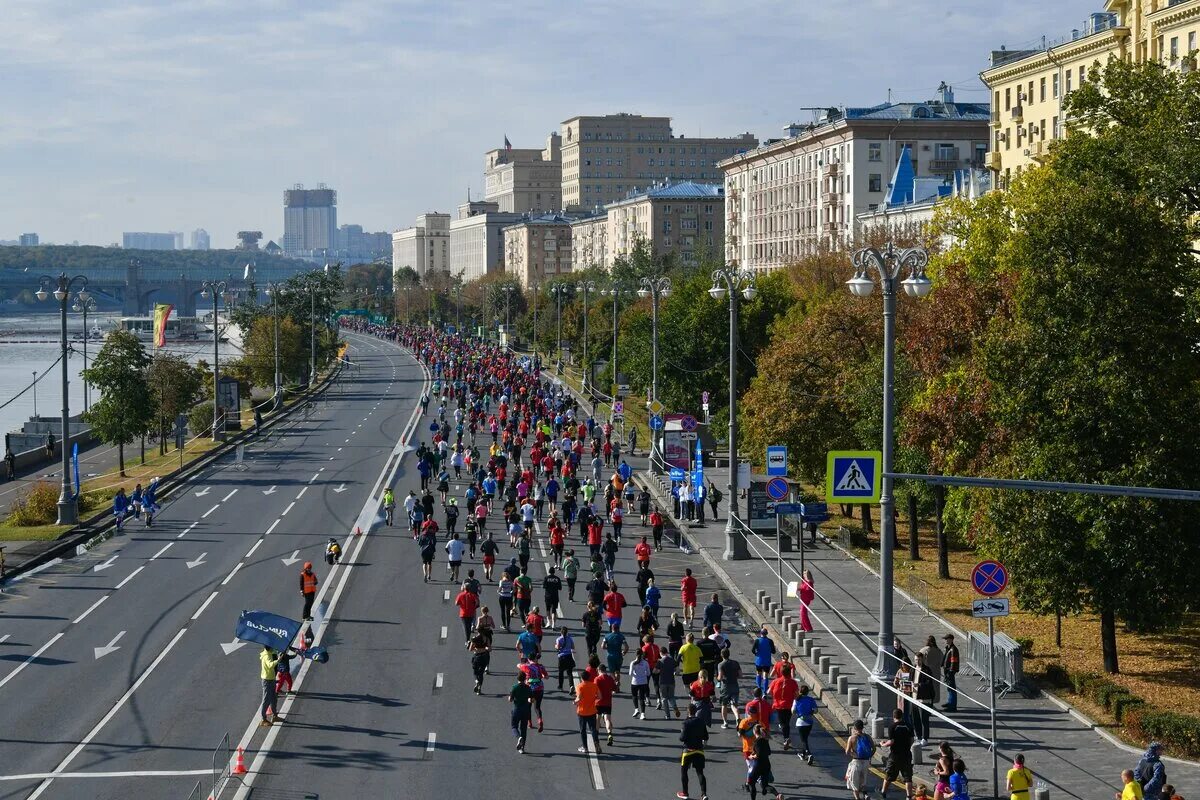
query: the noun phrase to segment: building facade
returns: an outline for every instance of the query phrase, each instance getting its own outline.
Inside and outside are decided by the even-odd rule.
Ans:
[[[417,217],[414,227],[394,232],[392,237],[393,273],[405,267],[413,268],[421,277],[433,272],[446,272],[450,270],[449,253],[449,234],[450,218],[448,214],[435,212],[428,212]]]
[[[391,250],[392,235],[386,232],[366,232],[360,224],[344,224],[337,229],[335,247],[329,256],[348,265],[364,263],[387,257]]]
[[[40,241],[38,233],[24,233],[19,235],[18,242],[20,247],[27,247],[38,246]]]
[[[561,123],[562,157],[562,208],[568,210],[596,208],[621,200],[630,192],[657,182],[678,181],[713,182],[720,179],[719,161],[754,148],[758,143],[754,134],[746,133],[730,138],[674,137],[669,117],[649,117],[624,113],[602,116],[576,116]]]
[[[196,250],[210,250],[210,237],[208,233],[205,229],[200,228],[194,230],[191,234],[191,249]]]
[[[611,260],[631,252],[639,240],[648,241],[656,257],[673,252],[684,265],[697,264],[699,254],[706,251],[720,258],[724,231],[724,189],[721,185],[684,182],[654,187],[607,206],[609,262],[604,266],[611,267]]]
[[[989,170],[976,167],[959,170],[949,179],[938,177],[917,177],[912,168],[912,162],[906,147],[889,182],[885,200],[878,208],[857,215],[859,230],[882,228],[901,234],[923,229],[931,223],[938,204],[951,197],[959,197],[971,200],[977,199],[991,189],[992,175]]]
[[[1045,158],[1053,141],[1064,137],[1066,128],[1063,106],[1066,95],[1089,80],[1089,74],[1112,57],[1137,62],[1158,61],[1170,69],[1189,72],[1197,68],[1196,56],[1200,43],[1200,0],[1108,0],[1103,11],[1093,13],[1081,28],[1041,49],[1011,51],[1003,48],[991,54],[990,65],[980,76],[992,92],[991,145],[987,165],[997,175],[997,187],[1004,188],[1019,173]]]
[[[152,232],[123,232],[122,237],[122,246],[126,249],[153,250],[170,250],[183,249],[183,234],[179,232],[156,233]]]
[[[284,192],[284,234],[281,242],[284,252],[290,256],[309,257],[324,257],[336,249],[337,216],[336,212],[337,192],[320,183],[316,189],[307,190],[297,183],[293,188]]]
[[[526,214],[499,211],[497,202],[476,202],[462,204],[458,210],[458,218],[449,223],[449,271],[464,281],[471,281],[505,269],[504,228],[530,216]]]
[[[506,272],[516,278],[524,288],[542,284],[548,279],[570,274],[572,270],[572,235],[571,224],[574,220],[571,216],[562,214],[549,214],[532,217],[504,228],[504,267]]]
[[[608,246],[609,232],[609,220],[607,211],[599,210],[591,213],[577,219],[571,223],[572,267],[577,271],[596,268],[609,269],[612,263],[611,256]]]
[[[852,242],[858,233],[857,216],[876,209],[884,202],[888,180],[907,146],[915,175],[948,178],[958,170],[984,164],[988,143],[989,108],[986,104],[956,103],[951,88],[943,84],[936,99],[922,102],[886,103],[867,108],[829,108],[812,125],[789,125],[786,137],[723,161],[725,197],[724,251],[726,263],[759,271],[778,269],[817,249]]]
[[[560,209],[562,174],[561,140],[559,134],[553,133],[548,137],[545,149],[514,149],[508,146],[485,152],[485,201],[495,203],[499,213],[551,212]]]

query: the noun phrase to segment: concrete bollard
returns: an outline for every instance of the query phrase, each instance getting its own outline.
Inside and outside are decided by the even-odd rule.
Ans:
[[[858,705],[859,717],[865,720],[870,711],[871,705],[871,701],[869,697],[860,698]]]
[[[771,601],[767,605],[768,616],[773,619],[776,615],[779,608],[778,603]]]
[[[803,647],[808,640],[805,639],[802,631],[797,628],[794,632],[792,636],[795,646],[799,649],[803,649]]]
[[[790,621],[785,618],[784,626],[786,634],[789,639],[794,639],[796,632],[798,629],[798,625],[795,621]]]
[[[839,695],[846,695],[849,687],[849,676],[843,675],[839,675],[836,679],[837,690]]]
[[[821,657],[821,647],[812,647],[809,656],[810,659],[814,665],[818,664]]]
[[[916,742],[911,746],[912,760],[913,765],[922,765],[925,763],[923,757],[923,747]]]
[[[836,684],[839,678],[840,672],[840,668],[836,665],[830,665],[828,672],[828,679],[831,684]]]
[[[814,648],[814,640],[805,637],[800,644],[801,654],[804,658],[810,657],[812,649]]]
[[[782,608],[777,608],[773,615],[775,620],[777,624],[782,624],[785,614],[785,610]]]
[[[1034,796],[1035,800],[1049,800],[1050,796],[1049,788],[1040,786],[1034,790]]]
[[[860,695],[860,689],[857,687],[849,687],[847,691],[848,704],[850,708],[854,708],[858,706]]]
[[[831,656],[821,656],[818,661],[818,673],[825,676],[829,671],[831,666]]]
[[[891,720],[885,720],[881,717],[878,716],[872,719],[871,734],[876,741],[879,741],[885,738],[887,729],[886,724]]]
[[[763,589],[757,589],[756,592],[756,601],[760,606],[763,605],[766,595],[766,591]]]

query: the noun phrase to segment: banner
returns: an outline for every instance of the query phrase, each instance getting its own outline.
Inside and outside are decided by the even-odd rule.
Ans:
[[[77,497],[80,492],[79,454],[79,445],[77,441],[72,447],[72,459],[74,475],[75,493]]]
[[[235,630],[235,637],[240,640],[261,644],[281,652],[289,647],[302,627],[300,622],[265,611],[251,610],[253,611],[242,611]]]
[[[173,310],[173,305],[169,304],[155,304],[153,320],[153,339],[155,347],[158,348],[165,346],[166,340],[166,329],[168,320]]]
[[[700,501],[701,488],[704,483],[703,451],[701,441],[697,438],[695,446],[695,458],[692,475],[693,500]]]

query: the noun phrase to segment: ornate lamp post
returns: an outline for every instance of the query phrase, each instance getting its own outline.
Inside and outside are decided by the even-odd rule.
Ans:
[[[88,313],[96,310],[97,306],[94,298],[89,297],[87,301],[76,299],[71,309],[76,312],[82,312],[83,328],[83,351],[84,369],[88,367],[88,344],[90,336],[87,320]],[[90,383],[84,378],[84,397],[85,413],[90,409]]]
[[[212,294],[214,349],[213,374],[214,383],[212,439],[219,442],[223,437],[224,427],[218,401],[219,373],[219,347],[220,333],[218,315],[218,303],[220,298],[228,294],[228,283],[224,281],[204,281],[202,285],[201,298],[207,298]]]

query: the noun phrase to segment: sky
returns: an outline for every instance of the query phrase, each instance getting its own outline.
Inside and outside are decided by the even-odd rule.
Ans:
[[[987,101],[979,75],[992,48],[1030,46],[1068,34],[1102,3],[1073,0],[770,0],[744,4],[711,0],[591,0],[586,3],[515,0],[502,4],[455,0],[325,0],[204,0],[114,3],[106,0],[0,0],[0,172],[8,189],[0,197],[0,240],[35,231],[46,241],[104,245],[120,241],[122,231],[208,230],[214,247],[233,247],[238,230],[262,230],[269,240],[282,236],[282,191],[298,183],[311,188],[322,182],[338,191],[338,220],[374,231],[407,228],[422,211],[453,211],[467,196],[482,197],[483,153],[509,138],[516,148],[537,147],[570,116],[624,112],[673,117],[674,134],[721,136],[751,131],[761,139],[778,136],[788,121],[808,121],[804,106],[871,105],[887,100],[929,100],[943,79],[953,86],[958,100]]]

